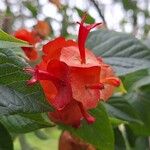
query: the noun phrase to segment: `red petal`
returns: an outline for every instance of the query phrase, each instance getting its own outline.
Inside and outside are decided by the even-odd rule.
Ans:
[[[61,50],[60,61],[61,61],[65,62],[68,66],[75,67],[77,67],[86,68],[94,66],[99,66],[100,64],[99,60],[96,57],[92,52],[86,49],[86,64],[81,64],[80,54],[79,51],[78,47],[74,46],[69,46],[71,47],[66,47]]]
[[[54,61],[49,62],[47,69],[48,72],[52,72],[53,75],[57,78],[61,79],[62,82],[59,81],[58,83],[57,79],[55,82],[54,80],[52,81],[56,87],[58,93],[57,94],[54,101],[53,100],[53,105],[58,109],[62,109],[64,107],[71,101],[72,97],[72,92],[70,83],[69,78],[69,67],[64,63],[56,60],[52,60]]]
[[[75,100],[72,100],[65,108],[59,111],[58,110],[54,110],[56,111],[54,112],[49,113],[49,118],[53,121],[57,123],[61,123],[69,125],[72,125],[74,127],[78,127],[80,126],[80,122],[83,118],[83,117],[78,104]]]
[[[15,37],[28,42],[30,44],[35,45],[38,41],[39,43],[39,39],[36,37],[35,33],[29,31],[25,29],[21,29],[17,31],[14,33],[14,35]],[[23,50],[27,57],[31,60],[36,60],[38,58],[38,54],[36,50],[34,48],[28,47],[22,47]]]
[[[14,35],[15,37],[25,41],[29,42],[29,44],[33,44],[33,45],[38,42],[39,42],[39,38],[38,40],[35,34],[36,33],[33,33],[25,29],[21,29],[17,31],[14,33]]]
[[[43,51],[45,54],[43,57],[44,60],[47,61],[55,59],[59,59],[60,53],[62,48],[65,47],[73,45],[77,45],[77,43],[71,40],[66,41],[65,38],[61,37],[59,37],[54,40],[49,42],[45,45],[43,47]]]
[[[32,48],[26,47],[22,47],[23,50],[26,55],[29,59],[34,61],[35,60],[38,58],[38,54],[36,50]]]
[[[28,82],[29,84],[33,84],[37,82],[38,81],[46,80],[48,82],[40,82],[42,86],[43,86],[45,91],[43,92],[47,92],[44,94],[49,98],[49,97],[54,99],[53,100],[49,99],[48,100],[56,109],[62,109],[71,101],[72,97],[72,92],[70,83],[69,78],[69,68],[65,63],[55,60],[52,61],[48,63],[47,71],[39,69],[41,66],[40,67],[38,66],[35,68],[25,68],[24,70],[28,73],[32,74],[34,76]],[[53,89],[54,93],[46,93],[50,90],[47,90],[48,86],[48,85],[52,86],[52,91]],[[41,65],[43,65],[42,62]],[[50,86],[49,88],[51,88]]]
[[[95,89],[95,90],[87,88],[87,85],[92,85],[99,82],[100,70],[100,68],[98,67],[93,67],[89,68],[72,68],[71,73],[71,84],[72,88],[73,98],[82,103],[84,108],[89,109],[94,108],[96,107],[98,102],[100,98],[100,93],[99,89]]]

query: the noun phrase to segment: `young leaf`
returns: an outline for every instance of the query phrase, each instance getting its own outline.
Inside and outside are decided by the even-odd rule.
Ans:
[[[95,23],[95,19],[90,15],[88,14],[86,19],[85,22],[85,23],[90,24]],[[81,19],[85,13],[85,12],[80,9],[76,7],[74,8],[76,9],[78,14],[80,17]]]
[[[6,33],[0,29],[0,48],[5,48],[20,47],[29,47],[28,43],[22,40],[18,39],[13,36]]]

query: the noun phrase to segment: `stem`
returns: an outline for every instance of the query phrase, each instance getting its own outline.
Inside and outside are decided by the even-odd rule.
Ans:
[[[106,27],[107,27],[107,25],[104,15],[103,15],[99,6],[98,2],[97,2],[94,0],[90,0],[91,2],[91,4],[92,2],[94,6],[98,12],[100,17],[101,17]]]
[[[33,150],[27,141],[24,135],[22,134],[20,135],[19,136],[19,140],[21,148],[21,150]]]

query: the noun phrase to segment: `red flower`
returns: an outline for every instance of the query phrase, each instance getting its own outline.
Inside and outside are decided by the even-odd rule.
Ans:
[[[50,119],[55,122],[58,123],[63,123],[68,125],[72,125],[72,126],[77,128],[80,127],[81,123],[81,121],[83,118],[90,124],[94,122],[95,120],[95,118],[94,118],[85,111],[81,103],[79,103],[75,100],[73,100],[65,107],[63,108],[65,109],[59,110],[56,109],[55,112],[51,112],[48,114]]]
[[[31,60],[36,60],[38,58],[38,54],[35,48],[34,47],[35,44],[41,40],[37,37],[35,32],[31,32],[25,29],[21,29],[17,31],[14,33],[14,35],[15,37],[22,40],[26,41],[30,44],[34,46],[32,47],[22,47],[23,50],[27,57]]]
[[[60,37],[44,45],[43,50],[44,53],[42,62],[34,69],[26,69],[26,71],[32,73],[33,75],[32,79],[28,81],[30,84],[40,81],[47,99],[50,104],[54,106],[55,111],[49,114],[49,116],[54,122],[68,124],[74,126],[80,126],[80,119],[85,119],[88,123],[92,123],[96,120],[86,111],[96,107],[100,99],[107,100],[113,93],[115,87],[119,86],[120,82],[118,78],[116,78],[110,66],[104,63],[102,59],[98,58],[89,50],[85,48],[85,42],[89,33],[91,29],[100,24],[101,23],[84,26],[84,23],[86,16],[84,16],[80,24],[79,34],[78,39],[78,43],[74,41],[70,40],[66,41],[64,38]]]
[[[34,27],[35,32],[42,38],[43,38],[47,37],[50,33],[51,29],[49,25],[46,21],[38,21],[36,25]]]

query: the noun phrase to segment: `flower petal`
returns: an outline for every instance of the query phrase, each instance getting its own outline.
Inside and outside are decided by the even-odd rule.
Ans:
[[[68,66],[72,67],[76,67],[87,68],[94,66],[99,66],[100,62],[99,61],[93,53],[87,49],[86,50],[86,64],[81,64],[80,54],[79,52],[79,48],[75,46],[68,46],[70,47],[66,47],[62,48],[60,57],[60,61],[61,61],[65,62]]]
[[[50,112],[49,114],[49,118],[53,121],[57,123],[61,123],[73,126],[74,127],[78,127],[80,126],[80,122],[83,118],[82,114],[80,110],[80,108],[78,104],[75,100],[72,100],[64,109],[60,110],[55,110],[54,112]]]
[[[105,64],[101,66],[101,69],[100,82],[104,84],[104,89],[102,89],[100,95],[101,99],[105,100],[105,101],[107,100],[112,96],[115,89],[115,86],[119,86],[120,84],[119,79],[115,77],[114,73],[111,67],[107,65],[105,65]]]
[[[72,97],[72,91],[70,83],[69,74],[69,68],[65,63],[55,60],[49,62],[47,67],[47,71],[52,73],[54,77],[62,80],[51,80],[55,86],[57,90],[57,93],[52,103],[55,108],[60,110],[61,109],[62,109],[71,101]]]
[[[37,59],[38,58],[38,54],[36,50],[36,49],[28,47],[22,47],[23,50],[26,55],[29,59],[33,61]]]
[[[49,42],[45,45],[43,47],[43,51],[45,55],[43,57],[44,61],[46,61],[46,62],[54,59],[58,59],[58,61],[60,56],[61,50],[63,47],[73,46],[71,45],[77,45],[77,43],[72,40],[70,40],[66,41],[65,38],[61,37],[60,37],[56,38],[56,39]]]
[[[87,88],[87,85],[91,85],[95,84],[99,82],[100,70],[100,68],[99,67],[81,68],[75,68],[75,67],[71,69],[71,84],[72,88],[73,98],[82,103],[84,108],[87,109],[95,108],[96,107],[98,102],[100,98],[100,93],[99,89],[91,89]]]

